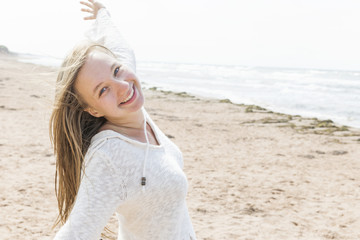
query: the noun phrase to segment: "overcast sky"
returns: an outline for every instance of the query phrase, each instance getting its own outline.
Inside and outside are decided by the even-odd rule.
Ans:
[[[195,63],[224,64],[253,66],[312,68],[354,70],[360,71],[360,0],[211,0],[105,0],[104,2],[127,40],[133,47],[138,60]],[[85,14],[80,12],[81,7],[78,0],[55,1],[51,0],[10,0],[2,2],[0,9],[0,43],[9,47],[12,51],[44,54],[61,57],[79,40],[90,23],[82,20]]]

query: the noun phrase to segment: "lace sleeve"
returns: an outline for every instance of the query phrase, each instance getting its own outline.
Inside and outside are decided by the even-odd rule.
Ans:
[[[105,46],[111,50],[117,57],[121,63],[131,68],[136,73],[136,67],[135,56],[133,51],[129,45],[122,36],[120,32],[113,22],[108,11],[104,7],[98,11],[97,17],[95,21],[90,30],[85,33],[86,37],[93,41],[101,44]]]
[[[91,240],[99,240],[101,233],[110,218],[116,210],[118,206],[124,202],[126,197],[126,189],[124,186],[124,182],[118,173],[117,175],[112,166],[110,158],[100,151],[96,151],[91,158],[86,166],[84,175],[81,182],[74,206],[68,219],[62,227],[55,237],[55,240],[82,239]]]

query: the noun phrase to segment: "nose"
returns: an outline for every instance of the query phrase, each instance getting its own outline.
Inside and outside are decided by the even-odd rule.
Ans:
[[[129,91],[131,86],[130,86],[129,82],[126,81],[122,79],[123,80],[120,80],[114,81],[114,89],[116,89],[117,96],[121,99],[126,97],[126,96]]]

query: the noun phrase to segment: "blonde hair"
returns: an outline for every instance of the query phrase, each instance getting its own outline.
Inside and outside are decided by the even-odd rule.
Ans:
[[[92,42],[83,42],[75,47],[71,52],[64,60],[57,77],[54,107],[50,119],[50,138],[53,145],[56,159],[55,190],[58,206],[59,214],[54,226],[65,223],[72,209],[78,190],[80,184],[84,157],[88,149],[92,137],[98,132],[100,127],[105,123],[106,119],[102,117],[98,118],[94,117],[84,110],[87,106],[75,88],[75,83],[78,75],[85,63],[90,52],[94,50],[99,50],[114,56],[112,52],[103,46]]]

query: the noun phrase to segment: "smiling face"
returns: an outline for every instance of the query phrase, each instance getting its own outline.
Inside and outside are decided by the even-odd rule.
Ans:
[[[89,54],[85,63],[79,73],[75,84],[75,88],[87,105],[85,111],[96,117],[104,117],[110,122],[117,123],[126,122],[129,117],[140,110],[144,102],[144,98],[139,81],[133,72],[127,67],[121,64],[113,57],[99,50],[93,50]]]

